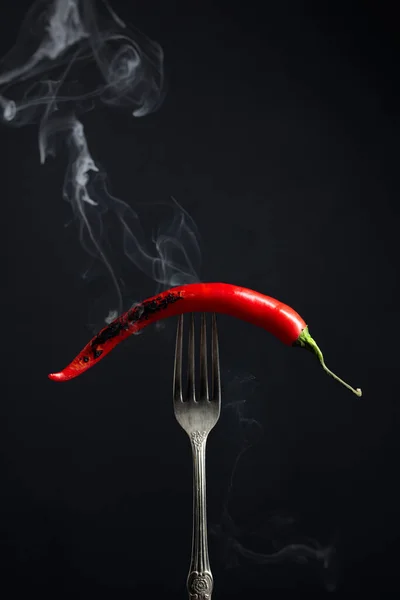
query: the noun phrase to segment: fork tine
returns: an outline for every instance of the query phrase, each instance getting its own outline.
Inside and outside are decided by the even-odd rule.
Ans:
[[[208,380],[207,367],[207,337],[206,330],[207,326],[206,319],[206,314],[202,312],[201,319],[200,342],[200,374],[199,389],[199,399],[204,400],[208,400],[209,398]]]
[[[183,337],[183,315],[179,316],[176,339],[175,356],[174,362],[173,385],[173,397],[174,401],[183,401],[182,390],[182,359]]]
[[[195,330],[194,315],[192,312],[191,317],[191,321],[189,329],[188,350],[188,367],[187,390],[187,396],[188,400],[195,400]]]
[[[217,314],[213,313],[212,318],[212,349],[211,353],[212,359],[212,398],[214,401],[221,402],[221,378],[220,373],[219,354],[218,335],[217,328],[216,315]]]

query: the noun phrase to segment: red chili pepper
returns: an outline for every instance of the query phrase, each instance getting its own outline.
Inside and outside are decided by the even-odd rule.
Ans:
[[[129,310],[103,329],[90,341],[73,361],[62,372],[50,374],[49,378],[55,381],[64,381],[77,377],[97,363],[117,345],[132,334],[136,333],[148,325],[162,319],[188,312],[214,312],[227,314],[251,323],[270,332],[287,345],[298,346],[308,349],[315,354],[326,372],[360,397],[362,390],[352,388],[328,369],[325,364],[322,353],[316,343],[310,335],[305,321],[290,307],[273,298],[249,289],[225,283],[198,283],[173,288],[140,303]]]

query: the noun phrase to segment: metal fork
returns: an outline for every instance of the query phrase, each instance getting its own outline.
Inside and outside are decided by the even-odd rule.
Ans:
[[[201,317],[200,344],[200,366],[199,389],[196,393],[195,376],[195,332],[194,317],[192,313],[189,331],[187,392],[184,397],[182,387],[183,315],[179,318],[176,341],[173,387],[173,400],[175,416],[178,422],[188,435],[191,443],[193,458],[193,518],[192,547],[190,567],[187,582],[187,588],[190,600],[211,600],[213,588],[213,579],[209,562],[207,534],[206,499],[206,482],[205,465],[206,443],[208,435],[219,419],[221,406],[221,390],[218,339],[216,320],[215,314],[212,315],[211,350],[212,373],[211,378],[212,387],[209,395],[207,360],[206,317],[204,312]]]

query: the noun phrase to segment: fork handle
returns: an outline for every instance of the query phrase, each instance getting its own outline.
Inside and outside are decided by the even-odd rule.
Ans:
[[[206,480],[205,461],[207,437],[208,433],[204,431],[193,431],[190,436],[193,458],[193,515],[192,548],[190,568],[187,580],[187,588],[190,600],[211,600],[213,588],[213,577],[210,568],[208,550],[206,503]]]

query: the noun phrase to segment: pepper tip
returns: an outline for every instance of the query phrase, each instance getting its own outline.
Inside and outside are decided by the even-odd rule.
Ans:
[[[63,373],[61,372],[57,373],[52,373],[48,375],[48,378],[53,381],[64,381],[67,379]]]

